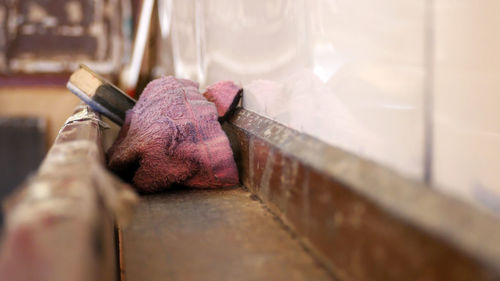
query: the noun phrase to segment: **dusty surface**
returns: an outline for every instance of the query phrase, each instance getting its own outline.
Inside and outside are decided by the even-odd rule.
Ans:
[[[302,247],[289,231],[265,209],[260,202],[252,199],[249,193],[240,188],[210,190],[176,190],[160,194],[144,196],[128,228],[120,231],[121,241],[121,254],[122,280],[132,281],[149,280],[268,280],[332,280],[330,276]]]
[[[471,206],[439,193],[433,188],[408,179],[385,167],[332,146],[251,112],[241,109],[225,125],[225,130],[229,137],[239,166],[242,184],[262,199],[273,212],[280,215],[298,235],[308,241],[311,250],[324,261],[340,280],[424,280],[428,281],[455,280],[500,280],[500,224],[498,219]]]

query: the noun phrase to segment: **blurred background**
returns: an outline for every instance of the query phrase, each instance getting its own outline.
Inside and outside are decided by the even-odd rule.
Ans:
[[[231,79],[244,86],[244,107],[329,143],[391,168],[408,177],[425,182],[441,191],[498,214],[500,210],[500,78],[500,35],[498,31],[500,2],[493,0],[428,0],[420,1],[398,0],[229,0],[0,0],[0,162],[1,194],[9,192],[36,168],[56,136],[60,127],[80,101],[64,88],[69,75],[81,62],[86,64],[137,98],[147,82],[161,75],[173,75],[198,81],[203,88],[217,81]]]

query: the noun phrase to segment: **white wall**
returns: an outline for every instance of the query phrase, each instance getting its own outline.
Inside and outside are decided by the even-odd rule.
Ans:
[[[496,0],[435,0],[434,73],[434,142],[433,177],[437,185],[445,191],[479,203],[500,213],[500,31],[500,1]]]
[[[196,79],[204,86],[222,79],[233,79],[245,87],[244,106],[327,142],[383,164],[411,177],[422,180],[430,176],[433,184],[443,191],[500,211],[500,168],[500,119],[495,112],[500,105],[500,56],[495,51],[500,49],[500,19],[497,15],[500,5],[497,0],[429,0],[423,1],[399,0],[174,0],[174,10],[183,11],[173,21],[173,29],[188,37],[172,37],[178,65],[176,75]]]

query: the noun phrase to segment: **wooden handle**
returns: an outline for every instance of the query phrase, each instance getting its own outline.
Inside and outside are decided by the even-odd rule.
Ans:
[[[114,122],[121,126],[125,119],[126,111],[130,109],[135,105],[136,101],[127,95],[118,88],[84,65],[80,65],[80,68],[71,75],[67,84],[67,88],[95,110],[112,120]]]

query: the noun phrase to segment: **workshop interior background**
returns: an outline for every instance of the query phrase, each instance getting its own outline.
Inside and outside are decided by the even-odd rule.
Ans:
[[[145,0],[0,0],[0,193],[4,196],[35,170],[64,122],[80,101],[64,88],[69,75],[82,62],[137,96],[148,80],[163,75],[173,75],[198,81],[202,87],[220,80],[231,79],[242,85],[245,91],[243,107],[336,146],[386,166],[410,178],[425,182],[434,188],[496,214],[500,213],[500,65],[499,0],[431,0],[420,1],[402,0],[160,0],[150,17],[149,35],[140,67],[132,61],[133,44],[139,21],[139,8]],[[123,71],[137,68],[138,78],[132,86]]]

